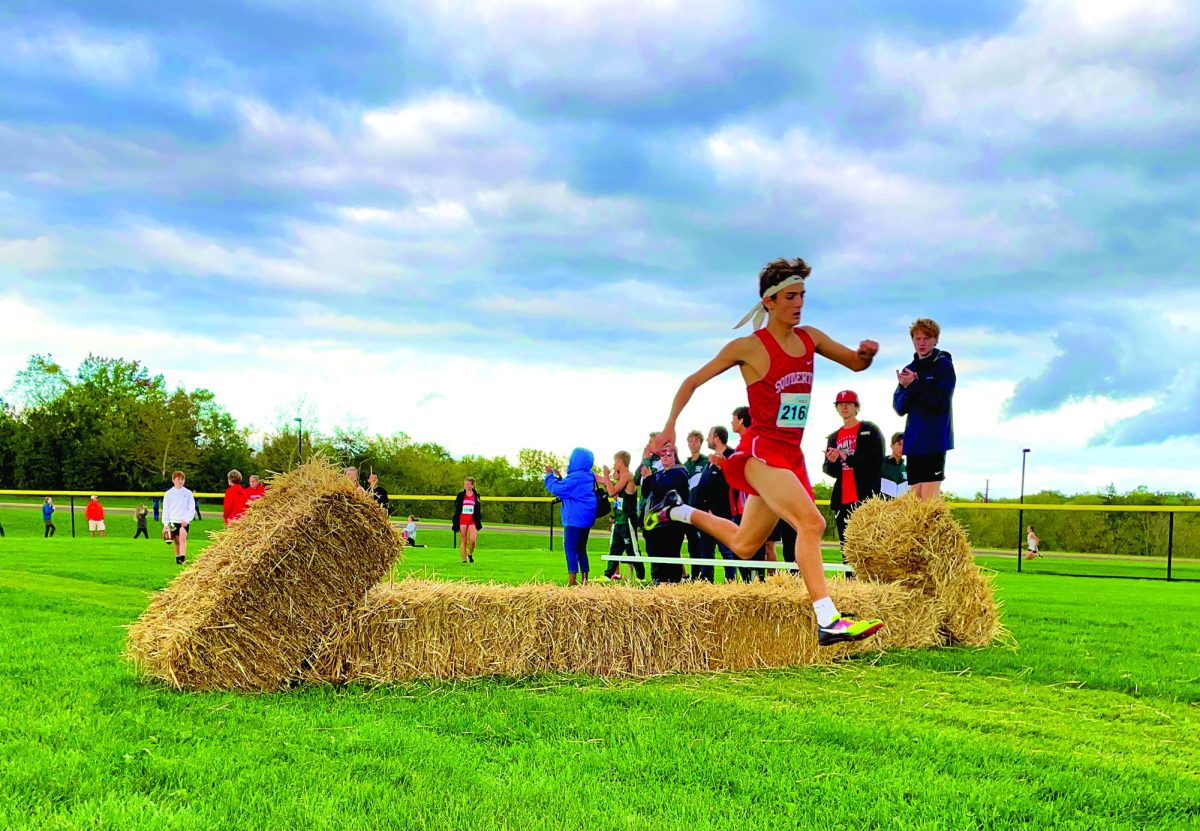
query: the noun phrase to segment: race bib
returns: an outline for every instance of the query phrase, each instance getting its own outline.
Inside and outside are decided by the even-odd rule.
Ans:
[[[783,393],[780,397],[780,406],[776,423],[777,427],[796,428],[803,429],[806,425],[811,399],[811,393]]]
[[[470,516],[474,514],[474,510],[475,506],[472,502],[468,504],[464,504],[462,508],[461,514],[466,516]]]

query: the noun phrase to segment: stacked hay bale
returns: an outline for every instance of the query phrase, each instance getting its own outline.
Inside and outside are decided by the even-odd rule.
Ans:
[[[199,689],[271,690],[285,686],[303,672],[322,638],[348,610],[360,604],[367,592],[389,572],[401,552],[400,539],[377,504],[325,461],[315,461],[274,479],[264,498],[251,503],[244,517],[218,533],[201,557],[153,599],[148,609],[130,629],[126,655],[143,671],[178,688]]]
[[[833,598],[848,613],[882,616],[887,625],[873,640],[823,649],[817,645],[814,614],[801,580],[777,576],[762,584],[714,586],[710,584],[664,585],[646,588],[589,585],[571,589],[541,583],[515,586],[409,580],[374,588],[363,605],[347,613],[314,660],[309,680],[339,683],[396,681],[416,678],[519,677],[545,672],[582,672],[600,676],[642,678],[660,675],[826,663],[864,650],[931,646],[940,643],[938,611],[915,590],[896,585],[836,583]]]
[[[920,592],[937,613],[941,628],[948,642],[979,646],[990,644],[1003,634],[992,583],[975,564],[968,536],[943,500],[919,500],[912,492],[898,499],[890,501],[877,497],[866,502],[855,511],[846,530],[845,554],[859,579],[904,586]]]

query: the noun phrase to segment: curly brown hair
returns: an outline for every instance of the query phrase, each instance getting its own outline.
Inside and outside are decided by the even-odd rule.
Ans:
[[[811,267],[801,258],[788,259],[782,258],[769,263],[760,271],[759,280],[759,296],[762,297],[769,289],[790,277],[795,276],[805,279],[811,274]]]

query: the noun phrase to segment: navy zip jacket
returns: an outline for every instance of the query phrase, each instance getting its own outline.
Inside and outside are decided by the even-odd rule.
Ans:
[[[678,463],[676,466],[655,472],[643,479],[642,486],[642,492],[645,499],[644,511],[650,506],[659,503],[668,491],[675,490],[686,505],[689,500],[689,489],[688,478],[685,468]]]
[[[592,528],[596,520],[597,501],[595,493],[596,481],[592,468],[595,459],[592,451],[582,448],[575,448],[571,453],[566,476],[560,479],[552,473],[546,474],[544,482],[548,491],[562,500],[561,516],[564,527]]]
[[[904,435],[904,453],[908,457],[943,453],[953,448],[952,399],[956,383],[956,376],[950,353],[934,349],[928,358],[920,359],[914,353],[914,360],[906,367],[916,373],[917,378],[906,388],[898,384],[893,396],[893,408],[898,415],[908,415]]]

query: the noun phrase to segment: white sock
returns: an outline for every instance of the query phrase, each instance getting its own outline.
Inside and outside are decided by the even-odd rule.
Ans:
[[[694,507],[687,505],[680,505],[670,509],[669,513],[669,517],[673,520],[689,524],[691,524],[691,517],[695,510]]]
[[[831,598],[827,596],[813,602],[813,608],[817,618],[818,625],[821,627],[826,627],[832,624],[839,616],[837,609]]]

